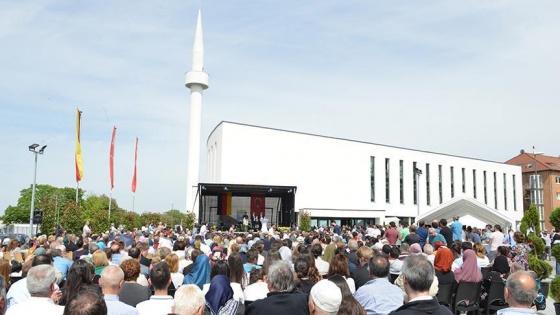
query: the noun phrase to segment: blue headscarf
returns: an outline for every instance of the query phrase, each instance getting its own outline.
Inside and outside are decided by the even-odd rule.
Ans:
[[[210,308],[212,314],[219,314],[219,310],[230,300],[233,299],[233,290],[230,284],[229,278],[223,275],[216,275],[212,280],[208,291],[205,296],[206,302]]]
[[[211,269],[209,259],[206,255],[199,255],[194,262],[194,266],[190,273],[184,277],[183,284],[193,284],[197,285],[202,290],[203,285],[210,282],[210,273]]]

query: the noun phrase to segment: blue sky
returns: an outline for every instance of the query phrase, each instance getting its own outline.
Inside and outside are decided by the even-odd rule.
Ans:
[[[84,178],[80,185],[90,193],[109,194],[108,156],[112,126],[117,125],[114,198],[126,209],[132,209],[131,179],[135,136],[140,137],[136,212],[169,210],[173,201],[175,208],[184,209],[189,100],[183,74],[190,68],[197,11],[202,7],[205,53],[205,69],[210,75],[210,88],[204,92],[202,144],[216,124],[224,120],[498,161],[504,161],[531,147],[554,157],[560,154],[555,116],[559,116],[558,96],[560,20],[556,19],[560,3],[552,1],[534,2],[512,1],[212,1],[61,1],[0,1],[0,142],[4,145],[0,163],[0,211],[17,202],[19,191],[33,180],[33,155],[26,150],[30,143],[48,144],[47,153],[39,158],[38,183],[67,187],[75,187],[73,162],[75,109],[83,110],[82,139]],[[201,156],[201,182],[205,179],[206,155]]]

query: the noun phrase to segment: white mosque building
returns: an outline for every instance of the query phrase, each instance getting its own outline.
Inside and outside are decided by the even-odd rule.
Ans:
[[[364,142],[224,121],[217,125],[207,139],[207,171],[205,184],[193,175],[198,174],[199,162],[202,91],[208,87],[208,76],[203,69],[202,27],[199,13],[193,53],[193,69],[187,73],[186,86],[191,89],[191,108],[188,165],[187,209],[198,213],[199,220],[228,225],[247,215],[254,221],[264,216],[269,222],[284,226],[297,221],[297,214],[302,211],[310,212],[314,225],[324,225],[332,219],[344,224],[380,224],[396,218],[412,221],[440,219],[461,216],[464,223],[480,224],[484,223],[517,226],[523,214],[523,193],[521,167],[503,163]]]

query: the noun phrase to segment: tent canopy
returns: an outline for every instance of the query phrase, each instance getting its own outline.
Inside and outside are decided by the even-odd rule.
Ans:
[[[487,205],[482,203],[475,199],[466,195],[460,195],[453,198],[447,202],[440,205],[429,212],[421,214],[416,220],[418,222],[421,220],[428,222],[445,218],[450,222],[454,216],[462,216],[469,215],[483,222],[494,225],[498,224],[502,226],[502,228],[515,226],[515,220],[507,217],[507,216],[497,210],[492,208]]]

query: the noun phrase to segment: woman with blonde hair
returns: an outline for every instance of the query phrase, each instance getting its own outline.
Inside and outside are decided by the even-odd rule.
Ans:
[[[3,259],[0,259],[0,275],[4,276],[6,292],[9,288],[11,284],[10,281],[11,268],[10,264],[7,260]]]
[[[486,255],[486,249],[483,243],[478,242],[474,244],[474,250],[476,254],[477,258],[477,264],[479,268],[488,266],[490,263],[488,258]]]
[[[9,256],[10,261],[15,260],[16,260],[16,256],[18,252],[21,256],[21,250],[19,247],[19,243],[16,239],[12,238],[9,243],[5,251],[10,253],[10,258]],[[19,261],[20,263],[23,261]]]
[[[109,265],[109,261],[106,254],[103,250],[98,250],[93,253],[92,257],[93,265],[95,269],[94,274],[95,272],[96,278],[99,278],[103,269]]]
[[[167,255],[164,260],[167,265],[168,265],[171,275],[172,282],[176,290],[183,283],[184,277],[183,273],[179,272],[179,260],[178,256],[174,253]]]

